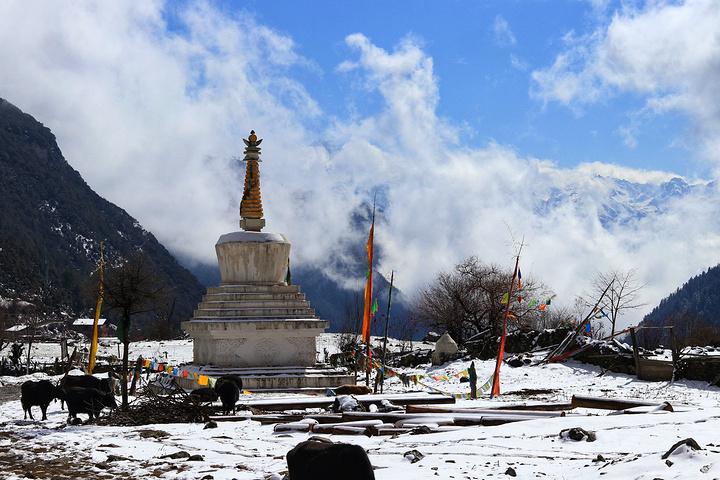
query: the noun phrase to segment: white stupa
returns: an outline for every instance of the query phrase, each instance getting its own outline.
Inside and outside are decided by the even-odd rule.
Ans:
[[[212,376],[235,374],[242,377],[246,389],[264,389],[323,388],[354,382],[354,378],[343,369],[331,369],[316,362],[316,337],[328,327],[328,322],[318,318],[298,286],[287,284],[291,244],[283,234],[261,232],[265,224],[261,202],[259,168],[261,142],[253,131],[245,142],[246,175],[243,195],[240,207],[240,231],[221,235],[215,246],[221,277],[221,286],[209,288],[190,321],[183,322],[182,327],[193,339],[193,364],[202,373]]]

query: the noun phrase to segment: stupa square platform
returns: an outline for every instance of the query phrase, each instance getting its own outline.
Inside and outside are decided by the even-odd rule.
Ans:
[[[199,305],[192,320],[183,324],[183,328],[193,337],[193,357],[195,363],[212,365],[216,367],[230,367],[239,368],[281,366],[309,367],[316,364],[316,337],[327,328],[328,322],[317,318],[297,286],[279,285],[268,286],[252,285],[223,285],[219,287],[210,288]]]
[[[289,261],[291,244],[282,234],[261,232],[264,224],[259,178],[260,142],[252,131],[245,143],[246,176],[243,197],[240,207],[240,225],[244,230],[221,235],[215,246],[221,277],[221,286],[209,288],[190,321],[183,322],[181,326],[193,339],[193,365],[186,369],[212,377],[227,375],[240,375],[247,390],[278,390],[321,389],[355,382],[355,377],[343,369],[331,368],[317,363],[316,337],[328,327],[328,322],[318,318],[298,286],[289,284]],[[198,386],[193,380],[181,379],[184,388],[194,388]]]

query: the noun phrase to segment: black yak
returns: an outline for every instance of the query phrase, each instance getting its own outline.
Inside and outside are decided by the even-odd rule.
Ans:
[[[373,469],[366,452],[363,448],[357,445],[341,443],[334,443],[324,439],[314,437],[297,445],[286,454],[290,480],[333,480],[341,478],[345,480],[375,480]]]
[[[31,420],[32,418],[31,406],[40,406],[42,414],[42,420],[47,420],[46,410],[48,406],[54,398],[59,398],[59,389],[51,382],[47,380],[42,380],[38,381],[26,381],[21,386],[21,402],[25,415],[25,420],[29,414]]]

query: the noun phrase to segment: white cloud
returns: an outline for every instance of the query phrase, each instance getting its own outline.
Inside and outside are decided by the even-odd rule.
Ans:
[[[510,57],[511,66],[517,70],[522,71],[526,71],[529,67],[528,63],[521,58],[515,55],[516,54],[511,54]]]
[[[636,8],[626,6],[615,13],[608,23],[602,23],[593,33],[583,36],[571,34],[566,37],[567,48],[557,56],[552,66],[531,73],[535,84],[532,93],[544,102],[554,101],[576,108],[599,100],[618,92],[629,92],[639,95],[647,101],[643,111],[659,114],[670,111],[677,111],[688,114],[694,119],[698,135],[704,147],[704,154],[715,162],[720,161],[720,83],[720,11],[716,0],[688,0],[683,2],[649,1]]]
[[[431,59],[416,41],[408,37],[388,52],[360,33],[347,36],[348,58],[334,74],[342,82],[350,75],[360,76],[365,93],[382,97],[379,111],[347,119],[328,118],[293,75],[293,68],[313,68],[312,60],[299,57],[291,40],[241,13],[232,18],[203,3],[180,11],[186,34],[169,33],[162,16],[163,4],[1,2],[0,7],[0,64],[14,67],[0,71],[2,95],[52,128],[67,159],[99,193],[127,209],[171,249],[205,262],[214,262],[213,244],[220,234],[236,229],[242,171],[232,158],[241,154],[242,139],[252,127],[264,138],[262,172],[267,230],[285,232],[293,243],[293,260],[328,267],[330,255],[343,255],[347,241],[362,245],[365,233],[352,230],[349,215],[381,188],[388,205],[375,234],[384,254],[379,271],[395,269],[399,286],[410,293],[443,269],[474,253],[491,262],[510,263],[509,229],[524,235],[528,243],[522,269],[541,277],[569,302],[586,287],[595,269],[638,267],[647,284],[646,299],[651,305],[693,274],[716,262],[720,220],[708,199],[692,196],[640,221],[607,228],[600,222],[601,205],[616,194],[611,176],[656,186],[672,177],[668,173],[636,170],[596,163],[563,170],[550,161],[521,157],[507,146],[492,144],[476,149],[461,143],[458,126],[437,115],[440,94]],[[553,200],[565,198],[541,213],[537,207]]]
[[[506,19],[500,15],[497,15],[494,20],[493,25],[493,33],[496,41],[498,45],[504,46],[515,45],[517,42],[516,38],[510,27],[510,26]]]

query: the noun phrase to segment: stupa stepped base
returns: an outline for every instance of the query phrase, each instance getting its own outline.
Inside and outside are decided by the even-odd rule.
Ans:
[[[318,319],[297,285],[284,285],[230,284],[208,289],[191,320],[182,324],[182,328],[193,337],[193,357],[196,364],[214,365],[225,368],[276,367],[290,365],[312,368],[316,363],[316,337],[328,327],[328,322]]]
[[[211,365],[193,365],[183,368],[189,371],[216,378],[225,375],[237,375],[243,380],[243,389],[254,392],[261,391],[323,391],[328,388],[334,388],[342,385],[355,383],[355,377],[344,368],[334,368],[321,364],[310,367],[295,366],[244,368],[219,367]],[[180,377],[176,379],[182,388],[189,389],[201,388],[196,380]]]

